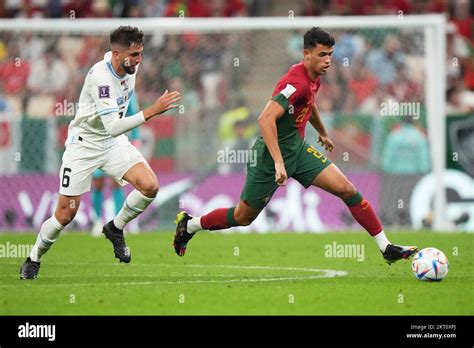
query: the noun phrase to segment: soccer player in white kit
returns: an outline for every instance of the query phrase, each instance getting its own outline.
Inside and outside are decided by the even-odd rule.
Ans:
[[[177,103],[180,99],[180,92],[166,92],[149,107],[129,117],[124,117],[131,97],[134,93],[136,71],[142,60],[143,42],[143,32],[134,27],[122,26],[110,33],[111,52],[106,53],[103,60],[95,64],[87,74],[80,97],[78,111],[69,126],[65,150],[60,171],[60,182],[59,197],[55,213],[42,224],[35,244],[29,256],[20,269],[20,279],[35,279],[39,271],[41,258],[58,238],[65,226],[72,221],[79,207],[81,195],[91,189],[92,173],[99,168],[123,186],[128,182],[136,188],[128,195],[119,213],[103,227],[103,232],[113,245],[115,257],[126,263],[131,262],[131,253],[124,240],[123,229],[126,224],[143,212],[156,196],[159,188],[157,178],[142,155],[129,141],[125,133],[154,117],[168,110],[178,107]]]

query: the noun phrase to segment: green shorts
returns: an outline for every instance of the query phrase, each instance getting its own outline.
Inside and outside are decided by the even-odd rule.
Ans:
[[[241,195],[241,200],[251,207],[260,209],[265,207],[279,186],[275,181],[275,173],[274,162],[262,138],[260,136],[250,150],[256,151],[256,163],[247,163],[247,175],[246,182]],[[329,159],[313,147],[300,138],[298,139],[292,139],[290,144],[279,144],[281,149],[288,177],[291,177],[298,181],[303,187],[308,188],[317,176],[328,166],[332,163]]]

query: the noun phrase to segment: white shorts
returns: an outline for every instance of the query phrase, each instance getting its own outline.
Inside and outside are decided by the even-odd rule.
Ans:
[[[106,150],[100,151],[85,147],[79,143],[68,144],[62,158],[62,165],[60,171],[60,186],[59,193],[68,196],[76,196],[91,190],[92,173],[97,169],[101,169],[123,187],[128,183],[123,178],[124,174],[134,165],[141,162],[148,164],[138,149],[129,142],[124,142],[116,145]]]

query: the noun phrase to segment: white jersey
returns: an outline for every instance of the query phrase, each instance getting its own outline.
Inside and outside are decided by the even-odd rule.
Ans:
[[[65,144],[77,143],[80,139],[82,145],[91,148],[102,150],[108,149],[119,143],[128,142],[128,137],[124,134],[115,137],[111,136],[104,127],[101,117],[111,117],[120,118],[124,117],[128,107],[129,101],[134,93],[135,83],[135,73],[131,75],[127,74],[123,77],[118,76],[114,70],[111,62],[112,54],[109,50],[104,56],[104,60],[97,63],[91,68],[87,75],[80,95],[78,109],[74,118],[71,122],[68,129],[68,137]]]

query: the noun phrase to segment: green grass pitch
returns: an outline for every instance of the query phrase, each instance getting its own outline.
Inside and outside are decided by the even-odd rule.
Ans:
[[[450,262],[450,270],[446,279],[438,283],[427,283],[416,280],[411,271],[411,263],[403,260],[389,267],[383,260],[375,244],[367,234],[362,232],[317,234],[276,233],[264,234],[225,234],[201,232],[190,242],[185,257],[178,257],[171,246],[173,234],[164,232],[127,236],[127,242],[132,251],[132,263],[121,264],[114,258],[111,244],[104,237],[95,238],[83,233],[68,232],[63,234],[42,261],[39,278],[33,281],[19,281],[19,268],[24,259],[7,257],[0,258],[0,315],[474,315],[473,276],[473,234],[441,234],[426,232],[400,232],[387,234],[394,243],[438,248],[445,252]],[[357,244],[364,247],[363,257],[327,257],[333,245]],[[12,234],[0,234],[0,244],[33,244],[36,238],[35,234]]]

